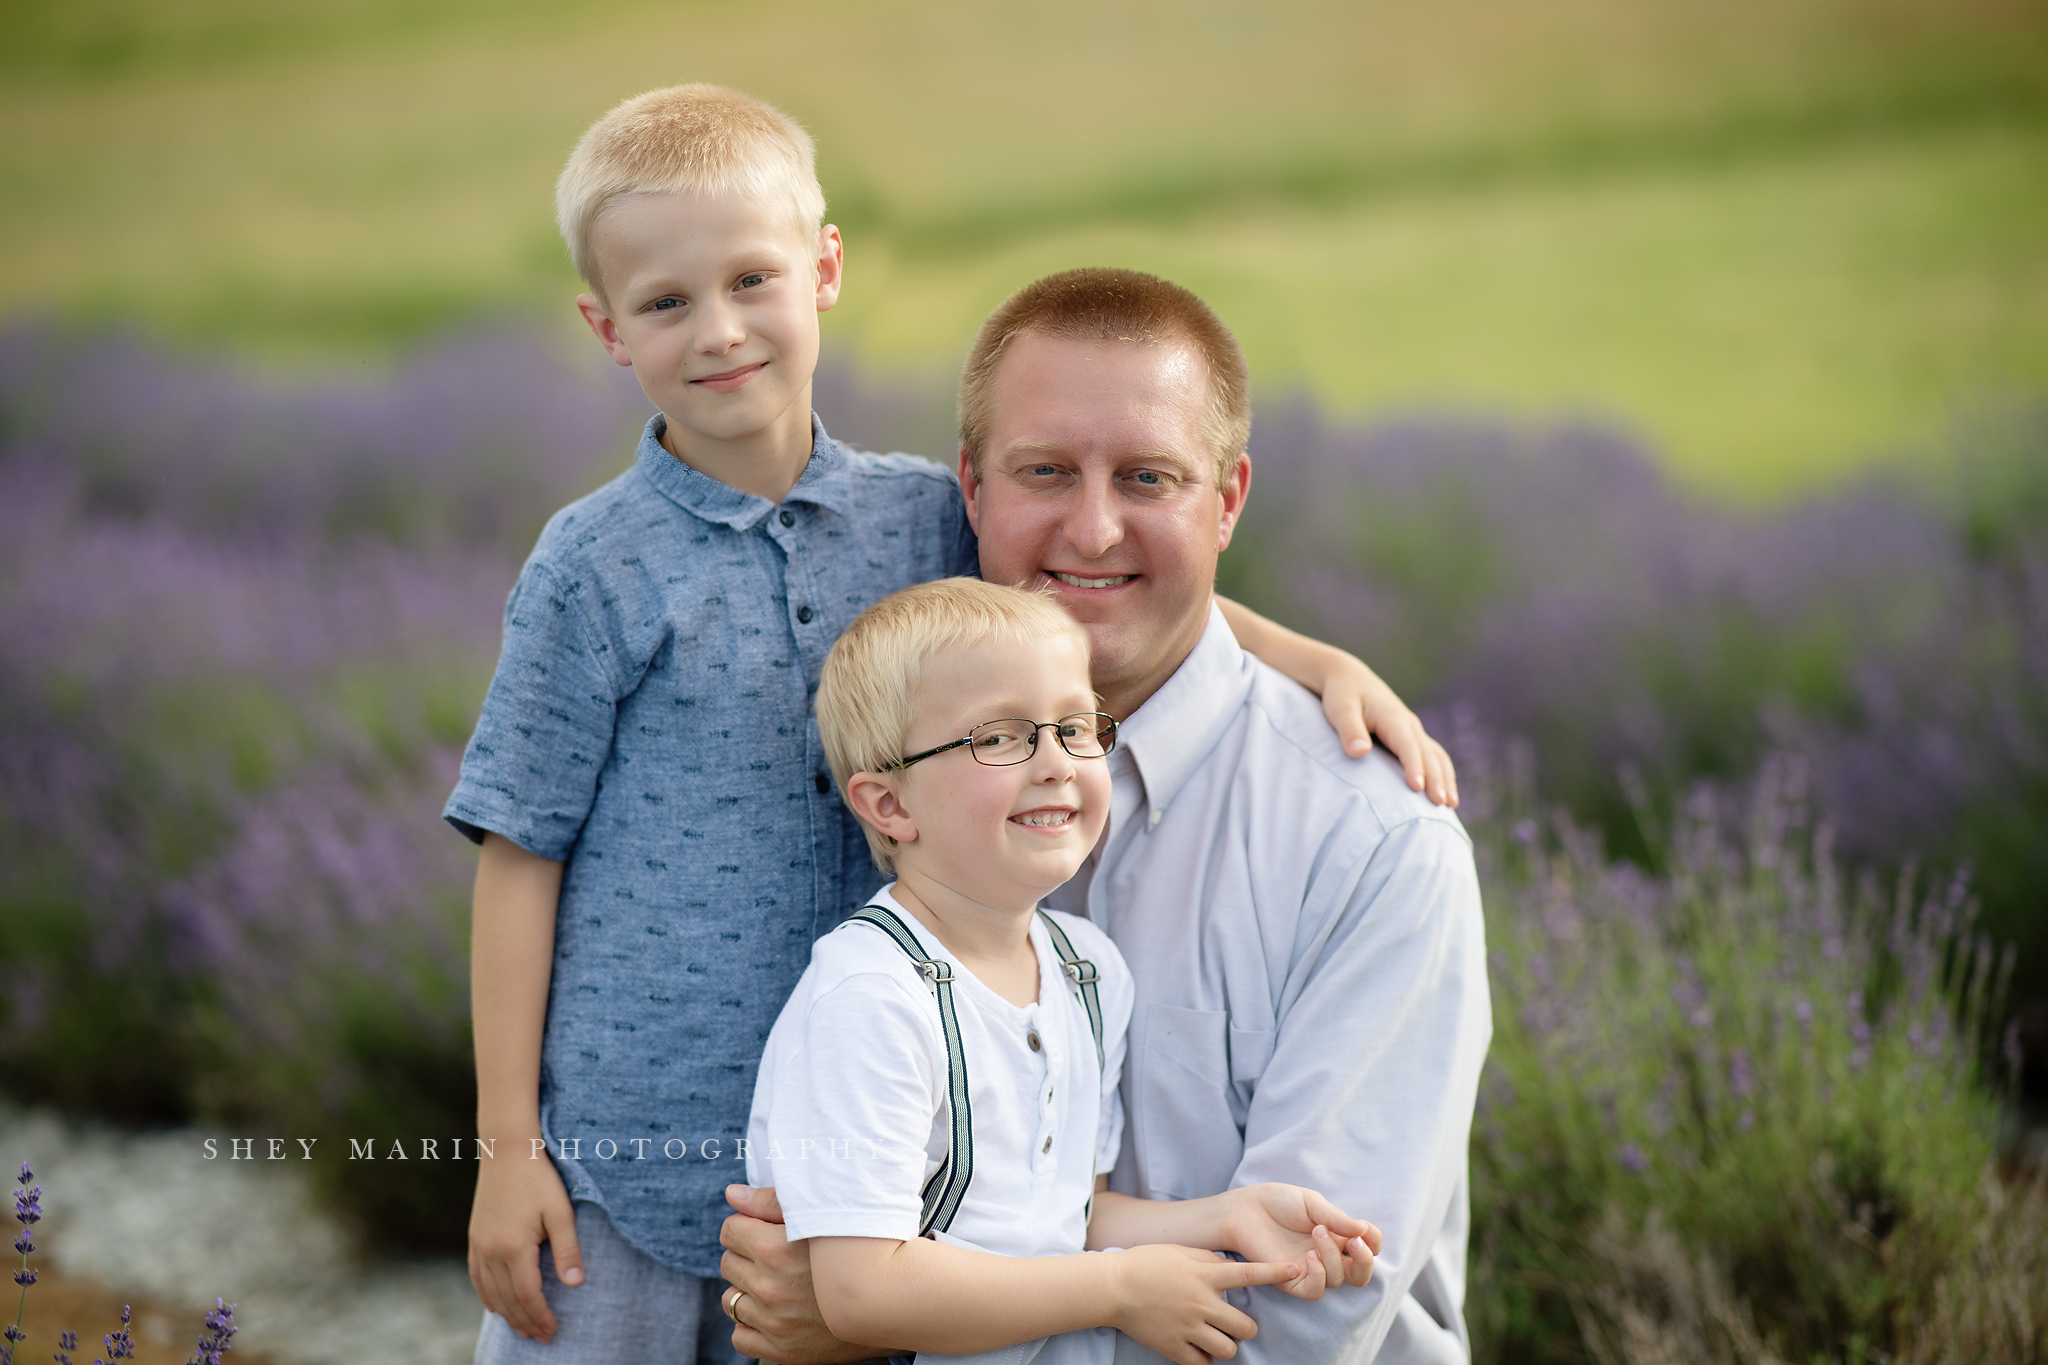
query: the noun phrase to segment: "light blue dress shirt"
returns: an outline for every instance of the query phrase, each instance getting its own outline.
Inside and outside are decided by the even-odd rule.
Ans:
[[[1249,1310],[1261,1327],[1236,1358],[1251,1365],[1469,1361],[1462,1309],[1468,1224],[1467,1145],[1479,1075],[1492,1032],[1479,891],[1469,840],[1454,815],[1408,789],[1400,767],[1379,748],[1362,760],[1347,757],[1313,696],[1243,652],[1214,608],[1203,636],[1176,674],[1120,727],[1110,825],[1089,866],[1047,903],[1088,915],[1114,939],[1133,972],[1136,994],[1123,1089],[1128,1127],[1111,1188],[1144,1198],[1196,1198],[1267,1180],[1308,1186],[1382,1229],[1386,1241],[1371,1283],[1303,1303],[1269,1287],[1250,1291]],[[1119,1336],[1117,1361],[1158,1361],[1156,1354]]]

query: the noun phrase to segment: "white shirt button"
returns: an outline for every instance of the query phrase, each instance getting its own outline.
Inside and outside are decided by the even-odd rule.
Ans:
[[[1049,1153],[1052,1143],[1052,1138],[1049,1134],[1044,1140],[1041,1149],[1042,1154]]]
[[[1156,827],[1161,821],[1164,812],[1156,809],[1151,812],[1148,822],[1148,827]]]

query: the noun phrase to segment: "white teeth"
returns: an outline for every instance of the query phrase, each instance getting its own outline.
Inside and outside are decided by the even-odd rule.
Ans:
[[[1053,572],[1050,576],[1070,585],[1083,588],[1101,588],[1114,586],[1130,581],[1135,575],[1124,575],[1100,578],[1086,578],[1062,572]]]
[[[1070,822],[1072,812],[1060,811],[1032,811],[1011,818],[1017,823],[1035,827],[1044,827],[1060,825]]]

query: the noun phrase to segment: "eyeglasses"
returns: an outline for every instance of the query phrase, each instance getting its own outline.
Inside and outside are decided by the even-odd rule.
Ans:
[[[1105,712],[1076,713],[1053,722],[1035,722],[1022,718],[996,719],[976,726],[967,736],[883,766],[882,771],[902,769],[949,750],[966,746],[976,762],[989,766],[1007,766],[1023,763],[1035,755],[1040,729],[1052,729],[1060,748],[1074,758],[1103,758],[1114,749],[1118,722]]]

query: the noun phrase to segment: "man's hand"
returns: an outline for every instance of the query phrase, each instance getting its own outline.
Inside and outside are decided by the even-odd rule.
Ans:
[[[479,1165],[478,1185],[469,1230],[468,1267],[472,1284],[486,1308],[502,1316],[519,1336],[550,1343],[558,1324],[543,1295],[538,1263],[540,1243],[551,1245],[557,1276],[566,1286],[580,1286],[584,1278],[571,1201],[553,1163],[544,1158],[532,1160],[515,1157],[483,1160]]]
[[[830,1365],[874,1359],[880,1353],[873,1347],[845,1343],[829,1331],[818,1308],[811,1277],[808,1243],[790,1244],[785,1237],[781,1210],[773,1187],[754,1188],[736,1184],[727,1187],[726,1198],[735,1211],[722,1225],[720,1241],[726,1249],[721,1262],[721,1276],[745,1294],[732,1338],[735,1349],[743,1356],[784,1365]]]
[[[1309,1301],[1320,1298],[1324,1290],[1342,1284],[1362,1286],[1369,1281],[1383,1238],[1374,1224],[1347,1215],[1314,1190],[1288,1184],[1264,1183],[1231,1190],[1220,1198],[1229,1202],[1224,1218],[1228,1249],[1256,1262],[1293,1261],[1302,1266],[1302,1275],[1280,1286],[1289,1294]]]
[[[1224,1299],[1225,1290],[1299,1279],[1303,1267],[1298,1263],[1235,1262],[1206,1251],[1172,1245],[1154,1245],[1101,1253],[1105,1272],[1113,1278],[1122,1308],[1112,1326],[1179,1365],[1210,1365],[1211,1360],[1234,1358],[1238,1341],[1257,1335],[1257,1322]]]

